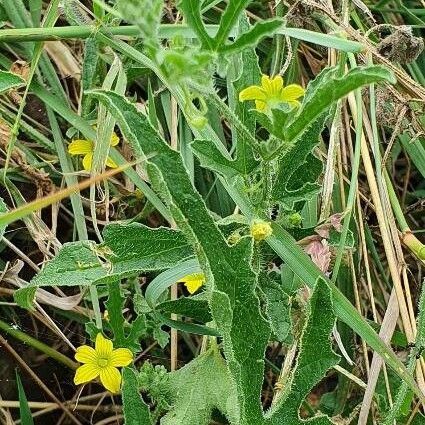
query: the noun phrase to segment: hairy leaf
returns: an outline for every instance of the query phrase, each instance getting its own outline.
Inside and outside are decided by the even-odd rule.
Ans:
[[[120,347],[126,347],[125,340],[124,330],[125,320],[122,312],[124,307],[124,302],[125,300],[121,292],[120,283],[117,281],[108,283],[108,300],[106,303],[108,314],[110,327],[112,328],[114,335],[114,340],[115,346]]]
[[[292,381],[283,392],[269,417],[271,425],[279,425],[283,423],[294,425],[308,423],[300,419],[299,409],[304,399],[313,388],[325,375],[328,370],[339,362],[340,357],[334,353],[330,339],[335,320],[330,288],[323,279],[318,279],[309,303],[309,315],[301,337],[300,349],[292,377]],[[333,424],[327,416],[317,416],[307,422],[317,425]]]
[[[212,320],[211,314],[209,308],[208,302],[204,294],[200,294],[192,297],[183,297],[173,301],[166,301],[156,306],[156,309],[162,312],[167,313],[173,313],[187,317],[189,317],[201,322],[206,323]]]
[[[274,337],[278,342],[288,342],[288,339],[292,325],[290,310],[290,298],[285,292],[281,284],[280,284],[268,274],[260,274],[259,285],[265,296],[265,310],[271,326]]]
[[[327,68],[319,74],[319,76],[309,84],[302,105],[293,120],[286,126],[285,133],[285,138],[293,143],[301,137],[307,128],[323,113],[329,108],[329,106],[352,91],[362,86],[380,82],[384,82],[395,83],[396,81],[392,72],[381,66],[371,66],[367,67],[358,67],[351,70],[346,74],[342,76],[338,76],[338,68]]]
[[[278,160],[278,166],[277,175],[274,181],[272,191],[272,196],[275,201],[280,202],[290,208],[292,208],[294,202],[304,199],[307,199],[319,190],[317,182],[323,168],[322,162],[311,154],[312,150],[318,145],[326,117],[324,114],[309,126],[303,134],[303,137],[296,142],[289,151]]]
[[[238,423],[237,398],[234,385],[225,364],[224,360],[216,350],[210,349],[182,368],[168,376],[171,391],[175,394],[175,399],[172,408],[161,421],[161,425],[207,425],[210,423],[212,411],[216,409],[229,419],[231,423]]]
[[[124,368],[122,373],[123,377],[122,395],[123,403],[123,409],[125,425],[152,425],[149,408],[142,399],[139,392],[137,379],[135,373],[129,368]]]
[[[37,287],[48,286],[86,286],[114,281],[148,271],[166,269],[171,267],[193,255],[189,245],[181,232],[165,228],[152,229],[137,223],[130,224],[111,224],[104,229],[104,241],[103,245],[97,245],[93,242],[85,241],[65,244],[56,257],[46,264],[42,271],[32,279],[28,287],[18,290],[15,295],[16,301],[23,306],[28,308]]]
[[[168,146],[151,126],[146,116],[137,111],[136,107],[115,93],[98,91],[91,93],[106,105],[116,119],[125,137],[135,150],[136,156],[146,160],[146,168],[153,186],[163,197],[172,212],[176,222],[181,229],[191,239],[200,264],[207,278],[206,287],[210,294],[210,304],[212,315],[223,338],[224,353],[230,372],[238,387],[241,423],[262,423],[263,413],[260,398],[264,369],[264,354],[270,331],[268,323],[260,312],[259,300],[255,292],[256,276],[250,265],[252,254],[252,240],[246,237],[233,247],[228,246],[223,236],[216,225],[199,194],[195,191],[179,154]]]
[[[109,319],[109,323],[114,335],[114,346],[119,347],[124,347],[128,348],[134,352],[140,351],[140,344],[139,342],[142,336],[146,335],[147,331],[147,324],[145,315],[141,314],[129,323],[125,320],[123,312],[125,301],[125,299],[121,292],[120,281],[108,282],[108,291],[109,297],[106,303]]]

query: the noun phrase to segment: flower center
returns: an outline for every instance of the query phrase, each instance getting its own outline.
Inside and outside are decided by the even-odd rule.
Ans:
[[[98,361],[98,366],[102,368],[106,367],[107,366],[109,362],[107,358],[99,358]]]

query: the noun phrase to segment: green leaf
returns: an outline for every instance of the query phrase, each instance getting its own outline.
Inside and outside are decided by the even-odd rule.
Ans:
[[[260,398],[262,388],[264,369],[264,354],[270,331],[269,324],[261,314],[258,296],[255,291],[257,278],[250,265],[253,248],[252,238],[244,237],[237,245],[230,247],[226,242],[199,194],[195,191],[179,154],[170,148],[149,123],[147,118],[125,99],[115,93],[100,91],[91,93],[106,105],[117,121],[125,137],[133,148],[137,157],[145,159],[147,171],[152,185],[162,196],[168,205],[178,226],[191,240],[197,254],[200,265],[207,278],[206,290],[211,294],[210,303],[212,315],[222,336],[225,355],[230,372],[238,387],[241,422],[248,421],[261,424],[263,413]]]
[[[422,393],[419,389],[402,362],[398,358],[392,349],[387,346],[346,297],[341,292],[337,287],[327,280],[328,285],[331,289],[334,303],[335,312],[338,318],[348,325],[376,351],[385,358],[388,364],[409,386],[414,391],[417,396],[422,397]],[[302,281],[311,288],[314,288],[319,277],[324,278],[317,267],[291,236],[280,226],[276,223],[272,223],[273,234],[266,241],[270,246],[297,276]],[[227,183],[224,178],[221,180],[227,191],[249,221],[258,218],[258,212],[254,210],[246,196],[243,181],[240,177],[236,179],[231,179]],[[264,215],[259,218],[268,219]]]
[[[208,301],[203,293],[190,297],[183,297],[176,300],[163,302],[157,305],[156,309],[164,313],[172,313],[191,318],[204,323],[210,322],[212,318],[209,308]]]
[[[10,72],[0,70],[0,93],[3,93],[8,91],[14,89],[21,87],[26,84],[25,83],[25,82],[20,76]]]
[[[34,425],[34,424],[31,411],[29,407],[25,392],[22,383],[21,379],[18,372],[16,370],[16,380],[18,389],[19,403],[19,407],[21,424],[24,425]]]
[[[309,85],[306,91],[302,105],[293,118],[286,122],[282,137],[293,147],[279,160],[278,173],[273,186],[272,195],[274,200],[285,204],[288,208],[292,208],[294,202],[311,198],[320,188],[317,181],[322,171],[322,163],[310,153],[317,144],[329,107],[335,102],[357,88],[365,85],[382,81],[395,82],[393,74],[385,68],[378,66],[371,67],[359,67],[349,71],[346,75],[339,77],[337,68],[328,68],[321,72]],[[276,120],[279,115],[274,115]],[[274,126],[279,124],[275,121]]]
[[[177,265],[168,269],[157,276],[150,282],[146,290],[145,297],[148,304],[153,310],[155,308],[162,294],[170,287],[184,277],[190,274],[202,272],[201,271],[199,264],[196,259],[192,259],[180,263]]]
[[[213,42],[213,46],[214,50],[218,51],[224,46],[231,31],[235,25],[239,17],[242,12],[251,1],[252,0],[229,0],[228,4],[220,21],[218,32],[214,38]]]
[[[205,26],[202,20],[201,9],[201,4],[203,3],[198,0],[180,0],[178,4],[178,8],[182,11],[185,18],[188,24],[193,30],[198,37],[200,41],[203,48],[207,50],[211,50],[213,45],[213,40],[208,34],[205,28]]]
[[[318,178],[322,172],[323,168],[322,162],[311,153],[315,147],[319,144],[321,134],[326,118],[325,113],[303,131],[303,137],[297,140],[290,150],[286,153],[278,160],[277,173],[272,189],[272,196],[275,201],[284,204],[287,208],[291,209],[296,201],[308,199],[319,191],[320,187],[317,183]]]
[[[135,374],[131,368],[124,368],[122,372],[123,378],[122,394],[125,425],[152,425],[149,408],[142,399],[139,392],[137,379]]]
[[[286,127],[285,132],[285,139],[294,143],[315,120],[335,102],[361,86],[381,82],[387,82],[395,84],[396,80],[392,72],[381,66],[371,66],[369,67],[357,67],[351,70],[342,77],[338,76],[338,68],[328,68],[321,72],[318,77],[309,84],[307,88],[304,100],[295,117]]]
[[[256,47],[258,44],[264,37],[271,36],[282,26],[283,22],[282,18],[276,18],[267,20],[263,21],[260,21],[253,25],[251,29],[244,33],[239,37],[232,43],[223,45],[219,50],[220,53],[228,54],[232,54],[237,53],[247,48],[252,47]]]
[[[114,346],[119,347],[127,347],[125,339],[124,330],[125,320],[123,315],[123,311],[124,305],[125,300],[121,292],[120,282],[118,281],[108,283],[108,300],[106,303],[109,319],[109,323],[112,330],[114,334]]]
[[[6,213],[8,210],[8,208],[3,199],[3,198],[0,197],[0,213]],[[7,226],[0,226],[0,239],[3,237]]]
[[[191,145],[194,152],[200,161],[202,167],[207,168],[211,170],[227,176],[234,176],[238,174],[240,165],[244,162],[245,154],[242,150],[246,148],[250,150],[249,145],[248,146],[244,140],[238,143],[241,149],[238,150],[241,156],[239,162],[239,157],[235,160],[227,159],[217,148],[217,147],[208,140],[195,140]],[[247,155],[252,157],[248,151]],[[245,146],[242,148],[241,144]]]
[[[152,229],[138,223],[126,224],[119,224],[115,223],[106,227],[104,231],[104,243],[100,245],[87,241],[64,244],[58,255],[49,262],[38,275],[34,277],[28,286],[15,292],[15,300],[22,306],[28,308],[33,298],[37,287],[48,286],[85,286],[116,281],[125,277],[134,276],[144,272],[165,269],[169,268],[193,255],[189,245],[181,232],[165,228]]]
[[[284,390],[270,414],[272,425],[278,425],[285,423],[293,425],[307,423],[300,419],[299,409],[304,399],[325,375],[328,370],[339,362],[340,357],[333,352],[330,337],[335,321],[330,289],[324,279],[318,279],[316,286],[309,302],[309,315],[301,337],[300,350],[296,362],[296,366],[293,372],[290,387]],[[325,416],[314,416],[308,423],[324,425],[334,423]]]
[[[239,55],[233,57],[235,78],[233,82],[233,102],[229,97],[229,106],[233,108],[236,115],[242,124],[253,135],[255,135],[256,129],[256,119],[250,111],[250,107],[248,102],[239,102],[239,93],[245,88],[257,84],[261,77],[261,70],[258,63],[258,57],[254,48],[244,49]],[[253,148],[246,138],[235,129],[233,132],[233,142],[236,146],[236,157],[234,167],[245,175],[249,174],[258,164],[254,157]],[[242,34],[250,30],[251,27],[245,14],[242,15],[239,21],[238,34]]]
[[[164,331],[161,327],[161,325],[159,325],[154,328],[153,335],[154,338],[158,343],[161,348],[165,348],[168,344],[169,342],[169,337],[170,339],[168,332]]]
[[[282,28],[278,30],[278,34],[284,35],[304,41],[339,50],[349,52],[357,53],[365,50],[365,46],[358,42],[353,41],[344,39],[344,38],[332,35],[320,33],[304,29],[298,28],[280,27]]]
[[[106,227],[103,233],[105,250],[111,250],[112,252],[106,256],[112,264],[113,268],[112,272],[121,276],[128,273],[137,274],[142,271],[168,269],[183,260],[193,256],[190,246],[182,233],[168,228],[157,228],[153,229],[138,223],[124,224],[115,223]]]
[[[278,342],[288,342],[292,325],[290,310],[290,299],[283,289],[282,285],[272,278],[270,274],[260,274],[259,285],[265,296],[265,303],[266,301],[265,311],[271,326],[274,337]]]
[[[235,388],[224,361],[216,349],[210,349],[182,368],[169,375],[169,383],[174,399],[171,410],[161,419],[161,425],[207,425],[211,423],[211,413],[216,409],[229,419],[230,423],[238,423],[237,397],[235,392]]]

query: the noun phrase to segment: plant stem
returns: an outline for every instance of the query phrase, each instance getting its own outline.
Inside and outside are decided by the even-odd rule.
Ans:
[[[12,326],[1,320],[0,321],[0,329],[20,341],[44,353],[50,357],[63,364],[71,369],[75,370],[79,365],[68,357],[64,355],[47,345],[30,336],[23,332],[16,329]]]
[[[101,33],[108,35],[113,35],[126,38],[129,37],[136,37],[140,35],[140,28],[136,25],[122,26],[105,28],[85,25],[79,26],[72,26],[41,28],[23,28],[0,30],[0,41],[4,43],[9,42],[52,41],[53,40],[75,38],[82,39],[86,39]],[[187,38],[195,37],[193,30],[186,25],[162,24],[159,30],[159,38],[171,38],[177,35]],[[214,35],[217,31],[218,25],[206,25],[206,29],[209,35]]]

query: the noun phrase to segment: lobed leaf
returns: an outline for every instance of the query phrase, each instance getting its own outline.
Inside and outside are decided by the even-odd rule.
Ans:
[[[304,399],[313,388],[325,375],[330,368],[338,363],[340,358],[332,349],[330,337],[335,321],[335,317],[330,289],[325,281],[319,278],[309,302],[309,312],[307,321],[302,334],[299,353],[297,357],[295,369],[292,374],[292,379],[287,388],[282,394],[269,416],[271,425],[279,425],[283,423],[294,425],[308,423],[300,419],[299,410]],[[325,416],[317,416],[307,421],[310,424],[321,425],[334,424],[331,420]]]
[[[166,228],[153,229],[137,223],[127,224],[114,223],[106,227],[104,231],[104,243],[99,245],[89,241],[83,241],[64,244],[57,256],[47,263],[41,272],[35,276],[27,287],[18,290],[15,294],[16,302],[26,308],[30,308],[37,287],[47,286],[77,286],[86,287],[91,285],[112,282],[148,271],[167,269],[192,256],[192,251],[182,233]]]
[[[174,395],[174,401],[171,410],[161,419],[161,425],[207,425],[211,423],[211,416],[214,409],[222,413],[233,424],[239,423],[238,419],[237,398],[235,388],[224,361],[216,349],[210,349],[179,370],[170,374],[169,379],[170,390]]]
[[[323,114],[318,119],[309,125],[303,133],[303,137],[298,140],[293,144],[291,149],[278,160],[277,173],[273,183],[272,192],[272,198],[277,202],[284,204],[290,209],[296,201],[308,199],[319,191],[320,187],[317,181],[323,169],[323,163],[311,153],[315,147],[319,144],[320,138],[327,115]]]
[[[268,323],[261,314],[258,297],[255,291],[257,277],[250,266],[253,246],[251,238],[244,237],[236,246],[230,247],[217,227],[202,199],[193,186],[178,152],[171,149],[151,126],[147,118],[130,103],[120,96],[110,92],[97,91],[92,94],[106,105],[116,119],[125,137],[132,146],[137,156],[146,160],[146,168],[152,185],[162,196],[169,207],[178,226],[191,240],[201,266],[207,278],[206,286],[210,296],[211,313],[223,338],[224,353],[229,370],[238,388],[239,403],[241,422],[262,423],[263,413],[260,401],[264,369],[264,354],[270,331]]]
[[[382,66],[370,66],[368,67],[358,67],[351,70],[343,76],[338,76],[338,68],[327,68],[319,74],[319,76],[308,85],[303,103],[294,119],[286,126],[285,133],[285,138],[290,141],[294,142],[299,139],[307,128],[336,101],[342,98],[352,91],[365,85],[381,82],[388,82],[394,84],[396,81],[394,74]]]

